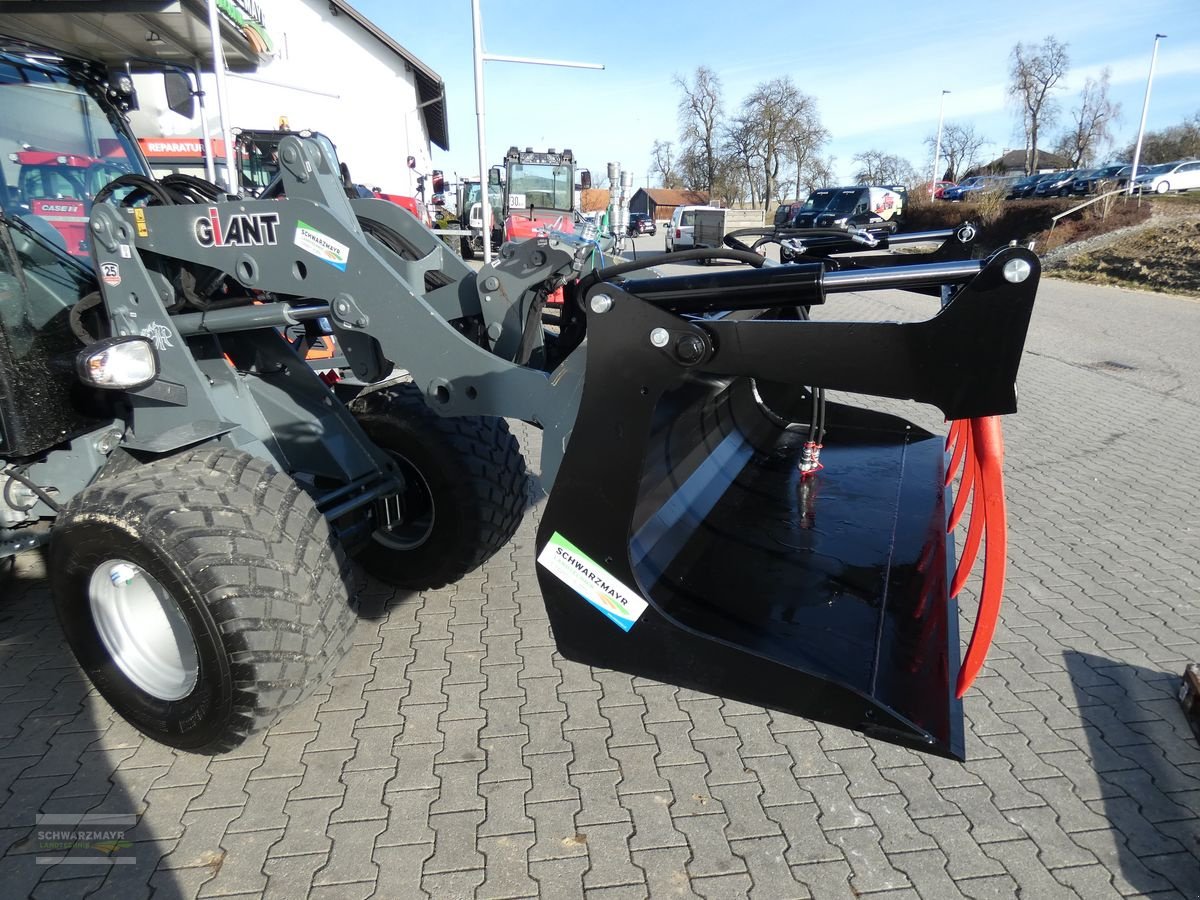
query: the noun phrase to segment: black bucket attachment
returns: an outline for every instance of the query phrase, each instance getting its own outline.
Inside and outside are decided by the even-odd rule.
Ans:
[[[945,440],[887,413],[813,400],[818,387],[919,400],[939,406],[949,418],[965,420],[1015,411],[1013,385],[1038,279],[1038,263],[1029,252],[1011,247],[985,262],[900,267],[828,274],[820,266],[794,266],[593,286],[581,300],[588,309],[588,374],[577,420],[538,532],[539,579],[560,653],[573,659],[849,727],[883,740],[957,759],[964,757],[957,611],[949,596],[955,566],[946,460],[967,458],[965,471],[976,472],[986,437],[948,457]],[[868,286],[884,287],[962,286],[931,320],[913,324],[816,322],[795,319],[795,307],[823,302],[825,292]],[[825,429],[819,461],[813,459],[813,419],[820,409]],[[988,524],[988,560],[1003,546],[1001,526]]]

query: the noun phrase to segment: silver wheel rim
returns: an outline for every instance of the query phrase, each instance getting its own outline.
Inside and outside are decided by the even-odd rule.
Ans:
[[[197,648],[183,610],[167,590],[152,576],[137,565],[122,559],[110,559],[97,566],[90,579],[88,589],[91,613],[102,643],[117,666],[139,689],[160,700],[175,701],[188,696],[197,685],[199,669]]]
[[[410,551],[423,545],[432,533],[436,518],[436,511],[431,489],[421,471],[405,457],[392,451],[388,453],[397,463],[406,485],[404,490],[383,498],[375,504],[376,529],[373,533],[374,540],[387,548],[400,551]]]

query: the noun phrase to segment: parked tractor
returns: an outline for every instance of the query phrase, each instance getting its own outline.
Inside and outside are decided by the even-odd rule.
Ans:
[[[0,115],[0,140],[11,146],[56,116],[55,131],[78,136],[64,151],[95,155],[98,137],[120,140],[132,170],[97,193],[88,224],[90,263],[77,259],[4,182],[0,242],[0,556],[44,545],[54,604],[71,650],[106,701],[147,736],[177,748],[210,753],[232,748],[314,691],[348,649],[355,618],[354,560],[374,578],[415,591],[443,586],[479,566],[508,543],[537,492],[547,495],[536,539],[538,578],[557,644],[563,656],[854,728],[880,739],[955,758],[963,755],[961,696],[983,662],[1004,584],[1005,526],[998,416],[1016,411],[1014,384],[1040,272],[1035,255],[1012,245],[981,261],[957,252],[852,258],[858,243],[843,233],[810,260],[779,267],[744,245],[684,251],[674,259],[722,259],[741,266],[651,278],[652,259],[594,268],[595,241],[561,226],[530,240],[503,243],[495,262],[475,273],[406,210],[377,198],[348,197],[333,144],[318,136],[281,139],[278,176],[257,198],[234,196],[186,175],[151,179],[99,66],[4,45],[2,101],[37,115]],[[916,291],[930,298],[931,318],[914,323],[811,320],[812,307],[884,288]],[[894,416],[825,396],[829,390],[914,400],[936,406],[952,423],[950,456],[944,438]],[[569,211],[570,174],[525,174],[524,162],[507,187],[529,213]],[[961,663],[955,594],[986,535],[985,576],[975,633]],[[532,483],[506,418],[542,429],[538,480]],[[331,334],[341,356],[310,366],[305,352]],[[962,559],[947,535],[974,497]],[[561,289],[565,303],[550,317],[545,298]],[[961,467],[964,489],[944,489]]]

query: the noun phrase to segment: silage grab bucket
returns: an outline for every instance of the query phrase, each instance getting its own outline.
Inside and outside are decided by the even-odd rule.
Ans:
[[[1016,411],[1015,380],[1039,278],[1039,261],[1026,248],[1008,247],[987,259],[831,271],[819,262],[650,279],[582,282],[574,300],[587,311],[587,375],[578,415],[537,535],[539,578],[559,652],[572,659],[856,729],[876,738],[952,758],[964,757],[961,697],[988,649],[1004,579],[1005,537],[999,415]],[[798,309],[836,300],[837,292],[900,288],[930,294],[931,318],[916,323],[808,321]],[[949,440],[887,413],[834,402],[823,403],[824,433],[819,469],[809,464],[816,389],[916,400],[939,407],[951,424]],[[956,593],[981,545],[985,574],[971,645],[961,662]],[[954,552],[957,518],[969,524],[961,561]]]

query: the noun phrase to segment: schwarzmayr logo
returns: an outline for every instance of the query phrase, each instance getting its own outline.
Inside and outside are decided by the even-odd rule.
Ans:
[[[649,606],[637,590],[630,587],[611,574],[563,536],[556,531],[538,556],[538,562],[625,631],[629,631]]]
[[[138,821],[133,814],[42,814],[35,817],[36,827],[32,837],[36,844],[36,862],[40,865],[72,864],[109,866],[136,863],[132,851],[134,844],[126,837]]]
[[[592,570],[584,561],[559,545],[555,549],[557,554],[594,583],[598,588],[625,607],[629,605],[628,600],[621,595],[619,590],[612,585],[600,575]]]

